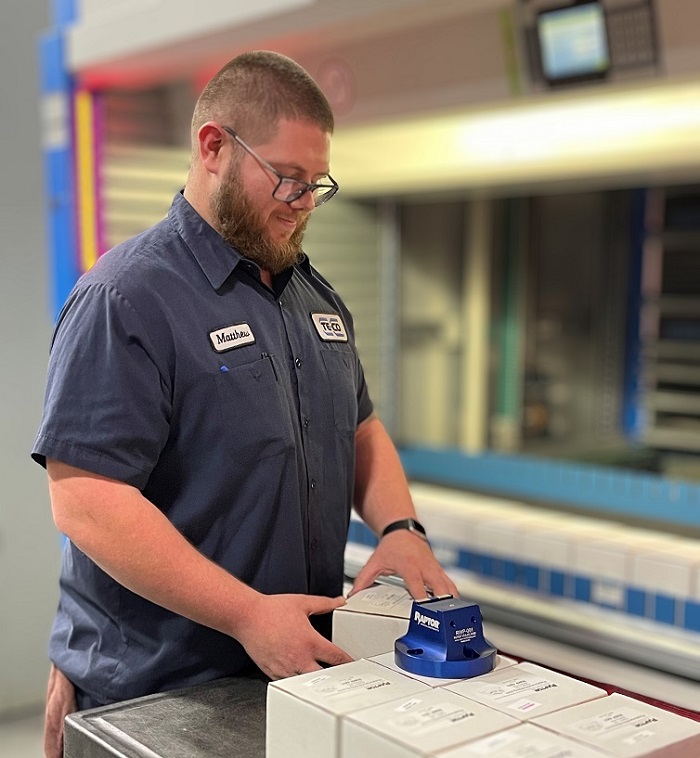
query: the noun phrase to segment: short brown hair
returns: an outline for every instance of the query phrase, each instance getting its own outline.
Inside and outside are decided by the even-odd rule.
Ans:
[[[199,128],[208,121],[213,120],[230,125],[250,144],[259,144],[273,136],[280,119],[304,120],[319,125],[325,132],[332,133],[334,128],[334,117],[327,99],[311,76],[296,62],[278,53],[267,51],[252,51],[235,57],[219,70],[206,85],[195,106],[192,122],[192,143],[195,150]]]

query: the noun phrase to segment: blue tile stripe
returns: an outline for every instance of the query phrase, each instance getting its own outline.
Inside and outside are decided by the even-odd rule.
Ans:
[[[416,448],[400,449],[401,459],[409,479],[453,487],[579,507],[609,516],[616,514],[686,526],[700,527],[700,486],[640,472],[612,469],[600,466],[530,458],[526,456],[490,453],[471,455],[452,449]]]
[[[554,570],[549,567],[519,562],[485,553],[444,540],[432,539],[431,543],[443,566],[448,571],[453,568],[471,572],[486,579],[499,582],[506,586],[525,588],[540,595],[567,599],[611,609],[664,624],[677,626],[695,632],[700,632],[700,601],[679,597],[674,598],[664,594],[649,592],[640,588],[620,586],[622,602],[620,607],[604,600],[596,600],[593,590],[596,578]],[[350,524],[348,542],[355,545],[375,547],[378,539],[364,523],[353,519]]]

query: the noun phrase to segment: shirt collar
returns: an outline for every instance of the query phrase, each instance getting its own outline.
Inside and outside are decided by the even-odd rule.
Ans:
[[[244,256],[231,246],[207,223],[184,197],[181,191],[175,197],[168,213],[168,217],[196,260],[212,286],[217,291],[240,263],[245,260]],[[283,289],[292,274],[292,268],[275,277],[275,289]],[[310,274],[310,262],[304,253],[298,265]]]

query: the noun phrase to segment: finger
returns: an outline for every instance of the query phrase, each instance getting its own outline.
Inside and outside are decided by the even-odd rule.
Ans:
[[[380,575],[380,570],[373,570],[369,564],[366,564],[357,575],[355,579],[352,587],[348,595],[348,598],[367,588],[373,585],[376,580]]]
[[[329,613],[336,609],[341,607],[346,604],[346,600],[342,595],[334,598],[330,598],[322,596],[304,596],[304,601],[305,611],[308,616]]]
[[[454,582],[446,575],[444,576],[434,582],[433,583],[435,594],[442,595],[451,595],[456,598],[459,597],[459,591]]]
[[[272,680],[277,680],[284,679],[289,677],[321,670],[323,667],[315,660],[312,659],[302,662],[297,661],[293,666],[281,666],[273,668],[271,667],[263,669],[265,674]]]
[[[314,659],[307,662],[294,668],[289,675],[293,676],[302,674],[311,673],[324,670],[320,662]]]
[[[331,666],[341,665],[342,664],[351,662],[354,660],[350,655],[340,648],[324,639],[325,644],[319,647],[316,653],[316,660]]]
[[[402,577],[409,593],[414,599],[419,601],[427,599],[430,596],[428,590],[432,591],[432,588],[426,586],[426,584],[422,574],[415,572],[405,572],[404,576]]]
[[[459,591],[455,583],[447,574],[442,567],[438,565],[435,571],[430,574],[430,584],[436,595],[451,595],[454,597],[459,597]]]

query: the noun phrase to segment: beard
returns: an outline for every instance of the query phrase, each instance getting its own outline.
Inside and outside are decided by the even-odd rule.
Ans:
[[[273,241],[259,213],[253,205],[243,186],[235,166],[233,166],[211,199],[211,213],[216,225],[216,229],[225,241],[246,257],[274,276],[299,262],[302,257],[302,242],[309,216],[308,212],[301,220],[287,242],[277,243]]]

